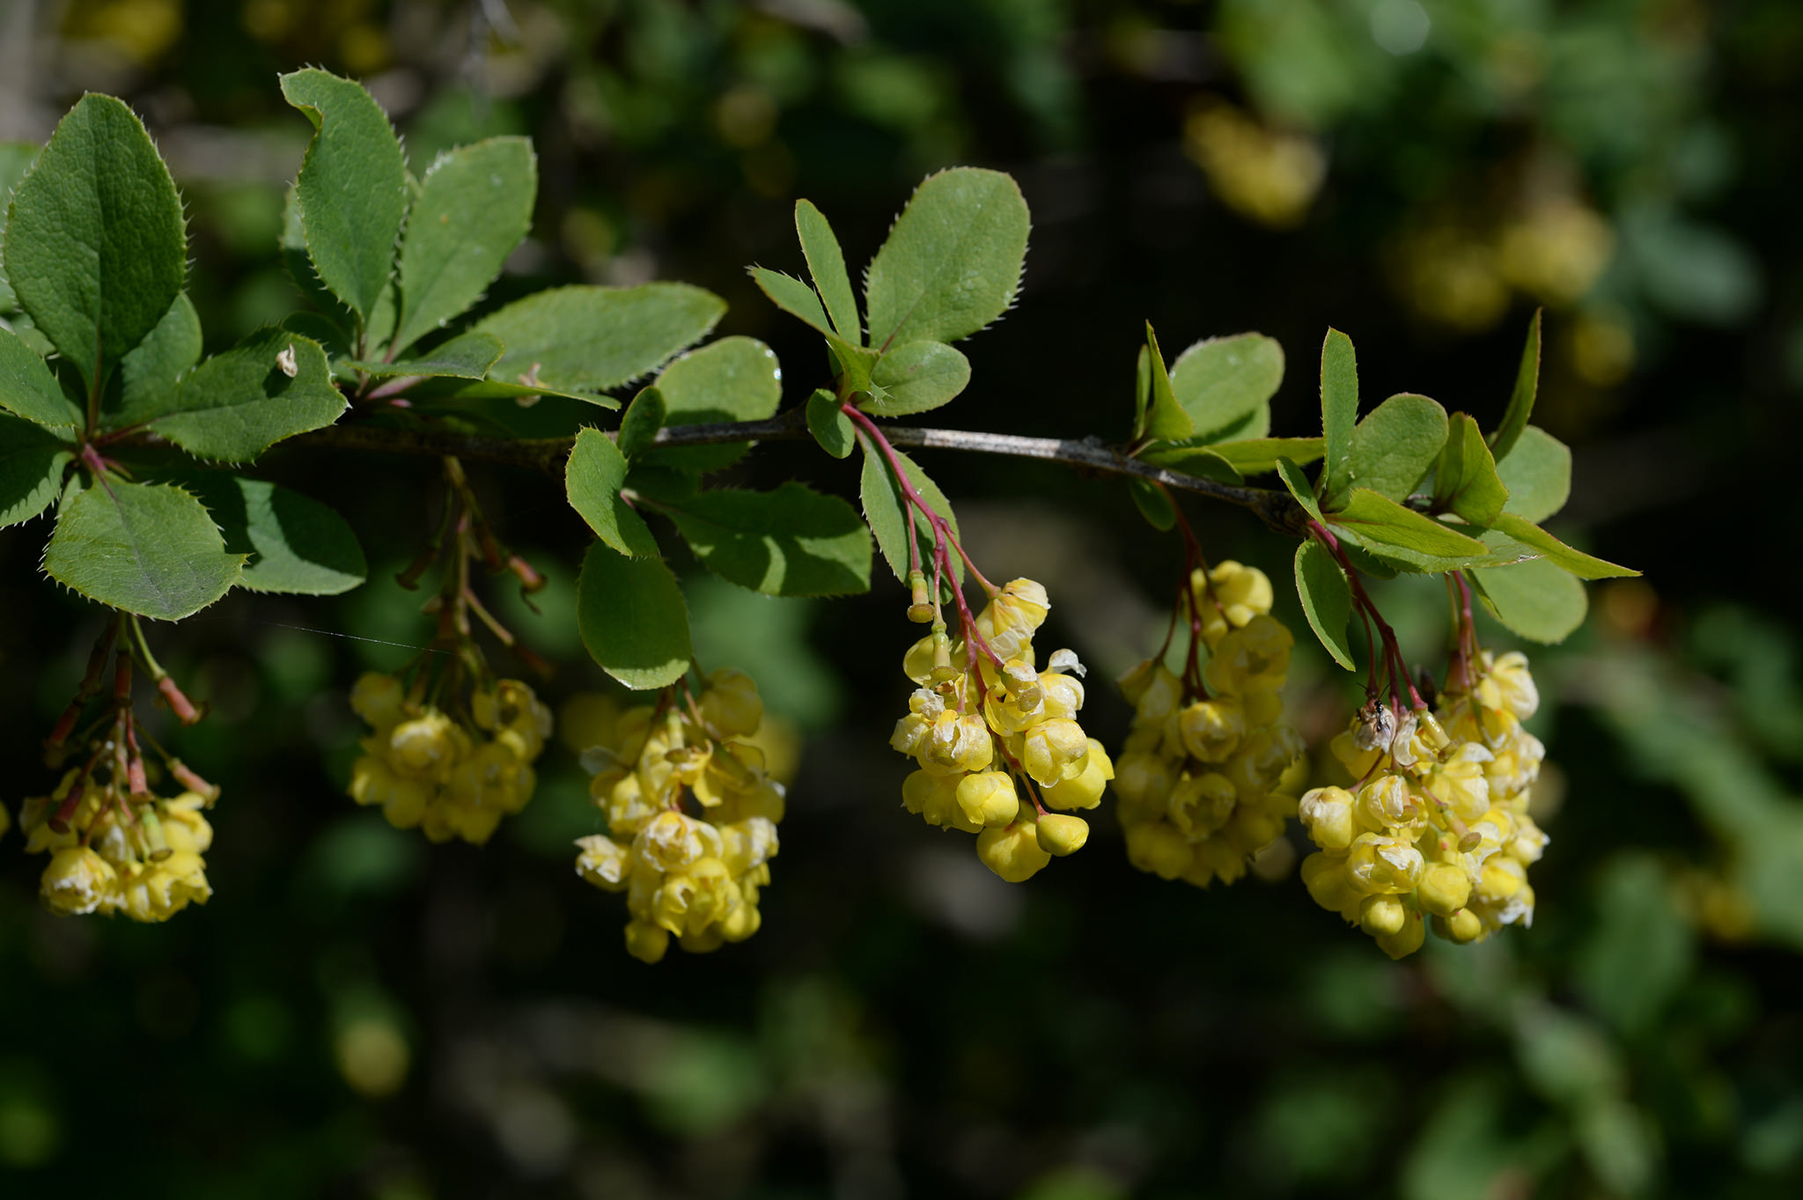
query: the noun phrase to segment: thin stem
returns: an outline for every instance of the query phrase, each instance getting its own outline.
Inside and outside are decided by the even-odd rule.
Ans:
[[[1396,695],[1398,679],[1407,690],[1414,709],[1420,710],[1427,707],[1414,686],[1392,627],[1386,622],[1368,594],[1339,541],[1324,524],[1310,519],[1306,527],[1334,556],[1344,573],[1357,603],[1376,625],[1381,635],[1382,653],[1388,670],[1393,667],[1390,681],[1392,694]]]

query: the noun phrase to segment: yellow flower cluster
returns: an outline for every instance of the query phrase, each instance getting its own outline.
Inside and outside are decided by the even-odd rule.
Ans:
[[[704,952],[751,937],[760,928],[759,891],[771,881],[768,862],[779,850],[777,827],[785,811],[784,788],[766,773],[764,754],[747,740],[758,734],[764,707],[753,680],[741,671],[723,668],[708,676],[707,685],[691,706],[675,703],[667,693],[663,704],[632,708],[619,717],[611,744],[598,749],[608,764],[592,778],[590,792],[606,814],[609,832],[578,839],[577,874],[603,890],[626,893],[630,919],[624,930],[627,952],[649,964],[664,958],[672,938],[686,951]],[[685,792],[699,809],[699,817],[685,812]]]
[[[1280,791],[1286,771],[1300,758],[1304,746],[1295,729],[1282,720],[1282,690],[1294,641],[1286,626],[1269,615],[1274,593],[1269,579],[1260,570],[1224,560],[1207,573],[1193,571],[1187,599],[1208,658],[1199,675],[1204,692],[1160,663],[1143,662],[1120,682],[1136,712],[1114,780],[1129,861],[1141,870],[1204,887],[1217,880],[1230,885],[1245,873],[1248,860],[1275,841],[1297,808],[1294,798]]]
[[[976,834],[978,858],[1005,881],[1024,882],[1056,856],[1072,854],[1087,842],[1088,823],[1070,811],[1095,808],[1115,769],[1101,742],[1087,736],[1075,717],[1084,700],[1081,664],[1068,648],[1051,653],[1044,671],[1038,670],[1032,638],[1050,610],[1046,590],[1034,580],[1017,579],[1004,586],[974,620],[975,631],[995,657],[961,639],[952,640],[941,625],[904,655],[903,671],[916,685],[908,715],[897,722],[890,745],[919,764],[903,785],[903,805],[933,825]],[[1043,802],[1022,803],[1018,779],[1037,785]]]
[[[1469,680],[1457,668],[1436,712],[1403,712],[1373,704],[1362,711],[1350,730],[1335,737],[1332,751],[1357,782],[1352,789],[1325,786],[1305,794],[1299,816],[1319,850],[1302,863],[1302,876],[1316,902],[1364,928],[1393,959],[1419,949],[1429,917],[1437,934],[1460,943],[1480,940],[1507,924],[1531,925],[1535,896],[1526,879],[1527,867],[1539,859],[1548,840],[1528,814],[1530,794],[1544,756],[1544,746],[1520,724],[1538,708],[1538,693],[1525,657],[1517,651],[1494,657],[1486,651],[1470,664]]]
[[[204,904],[212,894],[202,856],[212,842],[212,828],[201,812],[211,801],[197,792],[187,791],[171,799],[152,797],[128,801],[111,787],[81,782],[82,771],[70,770],[50,795],[25,800],[20,817],[28,852],[51,855],[41,877],[40,896],[46,907],[59,914],[118,913],[145,923],[162,922],[191,903]],[[52,828],[53,821],[77,785],[85,786],[63,833]]]
[[[525,682],[505,679],[470,696],[467,721],[457,720],[439,708],[410,701],[399,678],[368,672],[356,681],[350,705],[373,729],[361,742],[365,752],[353,765],[348,792],[360,805],[380,805],[387,820],[398,829],[418,827],[435,843],[459,837],[475,845],[487,842],[503,816],[520,811],[530,798],[536,782],[531,763],[539,756],[552,729],[552,714]]]

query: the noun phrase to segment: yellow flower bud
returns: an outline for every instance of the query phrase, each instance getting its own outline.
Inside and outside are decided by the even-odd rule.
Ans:
[[[1224,762],[1237,746],[1248,725],[1243,708],[1231,698],[1195,702],[1184,708],[1179,716],[1179,727],[1183,745],[1192,757],[1206,763]]]
[[[1039,847],[1051,855],[1064,856],[1074,853],[1086,843],[1089,832],[1088,823],[1079,817],[1056,813],[1048,813],[1039,817],[1036,824],[1036,840]]]
[[[1220,829],[1232,817],[1237,800],[1237,793],[1232,782],[1219,772],[1207,772],[1183,777],[1172,787],[1166,807],[1171,824],[1188,837],[1199,838]]]
[[[1417,951],[1425,941],[1425,923],[1417,914],[1409,913],[1401,930],[1395,933],[1376,937],[1377,945],[1393,960],[1399,960]]]
[[[1150,821],[1131,825],[1125,829],[1126,850],[1130,863],[1140,870],[1155,874],[1168,881],[1178,878],[1190,867],[1194,857],[1194,848],[1174,826],[1162,821]]]
[[[456,757],[458,747],[452,723],[443,713],[429,709],[423,716],[400,723],[394,727],[388,738],[388,762],[395,772],[417,778],[435,778],[447,770]]]
[[[1016,883],[1025,881],[1049,863],[1051,855],[1038,844],[1035,823],[1023,819],[1003,828],[986,828],[977,835],[977,851],[979,859],[996,874],[1007,882]]]
[[[723,668],[708,674],[708,685],[701,695],[699,705],[703,719],[722,737],[749,737],[756,733],[762,720],[763,704],[755,683],[745,672],[730,668]]]
[[[1152,808],[1162,808],[1171,793],[1176,780],[1170,763],[1155,754],[1142,751],[1134,751],[1122,755],[1115,768],[1115,788],[1122,800],[1131,805]]]
[[[1335,736],[1330,743],[1330,751],[1355,781],[1365,778],[1377,764],[1383,753],[1380,749],[1360,749],[1352,731],[1345,731]]]
[[[1050,787],[1081,774],[1089,748],[1089,739],[1077,722],[1066,719],[1051,719],[1040,722],[1019,735],[1018,759],[1029,776],[1043,787]]]
[[[1115,777],[1115,767],[1098,739],[1089,738],[1089,752],[1083,772],[1076,777],[1064,780],[1043,790],[1043,798],[1046,805],[1053,809],[1066,811],[1093,808],[1098,805],[1107,783]]]
[[[1411,793],[1408,780],[1399,774],[1382,774],[1371,780],[1357,794],[1356,815],[1362,828],[1367,830],[1385,832],[1410,824],[1421,816],[1420,806]]]
[[[1435,922],[1436,931],[1449,940],[1462,944],[1469,943],[1479,939],[1483,934],[1483,926],[1476,914],[1469,908],[1461,908],[1448,917],[1436,917]]]
[[[761,925],[761,914],[755,903],[745,899],[731,911],[718,927],[719,934],[727,941],[736,943],[745,940],[757,932]]]
[[[1414,890],[1424,870],[1424,861],[1419,851],[1405,841],[1384,835],[1366,833],[1355,838],[1347,859],[1348,876],[1352,886],[1362,894],[1381,892],[1405,892]]]
[[[1417,890],[1417,898],[1423,909],[1436,916],[1448,917],[1465,906],[1470,896],[1471,888],[1470,880],[1464,869],[1452,863],[1442,862],[1429,867],[1424,873]]]
[[[921,816],[929,825],[939,826],[964,827],[966,831],[974,832],[980,826],[968,820],[958,802],[958,787],[965,777],[961,775],[942,775],[918,769],[904,780],[902,792],[903,804],[909,811]]]
[[[1403,930],[1408,921],[1408,913],[1402,901],[1391,895],[1373,895],[1365,898],[1360,905],[1359,924],[1366,933],[1378,938],[1394,936]]]
[[[625,946],[630,955],[650,965],[659,962],[666,954],[671,936],[665,929],[645,921],[633,920],[625,926]]]
[[[1346,868],[1347,858],[1343,855],[1331,855],[1325,852],[1317,852],[1306,857],[1300,866],[1300,875],[1311,897],[1323,908],[1345,915],[1349,909],[1355,912],[1361,901],[1361,895],[1354,888]]]
[[[1298,813],[1311,839],[1323,850],[1344,851],[1350,846],[1354,831],[1351,793],[1340,787],[1327,787],[1310,790],[1300,800]]]
[[[970,823],[980,827],[1001,827],[1013,823],[1020,811],[1020,802],[1013,778],[1005,772],[988,771],[964,776],[955,786],[956,803]]]
[[[1269,807],[1256,803],[1240,804],[1223,831],[1225,840],[1239,857],[1250,857],[1275,841],[1282,834],[1284,820]]]
[[[349,701],[354,712],[371,726],[379,730],[398,724],[404,717],[404,690],[399,680],[393,676],[371,672],[361,675],[352,688]]]
[[[70,846],[57,851],[44,869],[40,885],[40,897],[47,908],[62,915],[80,915],[95,912],[116,884],[116,874],[113,867],[90,847]]]

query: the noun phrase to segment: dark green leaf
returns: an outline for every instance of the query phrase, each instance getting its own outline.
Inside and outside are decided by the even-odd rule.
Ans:
[[[1437,466],[1434,494],[1436,507],[1450,510],[1474,524],[1488,526],[1494,523],[1509,498],[1509,491],[1498,476],[1495,464],[1474,419],[1460,412],[1454,416]]]
[[[1490,442],[1493,457],[1498,466],[1511,455],[1523,430],[1527,427],[1536,399],[1541,346],[1541,332],[1542,310],[1537,309],[1532,319],[1513,391],[1501,423]]]
[[[1483,543],[1366,488],[1352,488],[1344,508],[1330,517],[1336,528],[1349,532],[1365,543],[1392,546],[1426,555],[1439,556],[1477,555],[1487,552]]]
[[[1287,458],[1297,465],[1305,465],[1321,458],[1324,453],[1324,439],[1318,438],[1261,438],[1213,443],[1210,448],[1244,476],[1276,470],[1279,458]]]
[[[1148,321],[1146,329],[1147,360],[1150,371],[1150,404],[1145,423],[1145,434],[1160,441],[1178,441],[1192,437],[1195,433],[1195,425],[1188,413],[1176,400],[1170,378],[1152,327]]]
[[[1588,555],[1574,549],[1532,523],[1514,514],[1504,513],[1495,522],[1494,528],[1543,555],[1547,559],[1582,579],[1638,576],[1640,572]]]
[[[1157,530],[1164,533],[1175,527],[1177,514],[1173,503],[1167,492],[1150,480],[1131,475],[1127,481],[1130,495],[1142,516]]]
[[[341,516],[331,508],[297,492],[264,481],[218,472],[195,472],[179,481],[196,495],[222,530],[227,551],[249,555],[239,585],[256,592],[316,595],[337,595],[363,583],[368,569],[355,534]]]
[[[1320,382],[1325,449],[1321,496],[1323,507],[1331,511],[1340,508],[1351,485],[1353,439],[1359,403],[1355,353],[1351,340],[1346,334],[1330,328],[1322,348]]]
[[[971,377],[969,362],[957,349],[939,342],[915,341],[900,346],[883,355],[873,367],[872,382],[886,393],[880,400],[865,407],[873,415],[889,417],[927,411],[947,403],[961,393]]]
[[[855,447],[855,428],[850,418],[844,413],[841,403],[833,393],[824,389],[818,389],[811,394],[807,404],[806,415],[810,431],[822,448],[834,458],[841,459],[848,457]]]
[[[805,283],[786,274],[762,267],[749,267],[749,273],[762,292],[778,307],[824,334],[833,335],[834,331],[818,295]]]
[[[38,144],[25,142],[0,142],[0,246],[3,246],[7,215],[13,190],[29,169],[41,148]],[[10,313],[16,309],[16,296],[6,280],[2,255],[0,258],[0,313]]]
[[[627,463],[612,440],[596,429],[584,429],[578,435],[566,465],[566,494],[572,506],[604,543],[620,553],[637,557],[654,556],[659,552],[656,541],[640,516],[620,495],[627,473]]]
[[[186,266],[186,240],[181,204],[170,176],[142,124],[123,101],[89,93],[63,118],[32,170],[15,188],[6,234],[5,259],[9,283],[36,326],[77,369],[91,388],[98,386],[115,362],[139,343],[163,317],[182,289]]]
[[[83,413],[67,396],[42,357],[9,330],[0,328],[0,407],[26,419],[49,428],[75,430],[83,423]]]
[[[853,345],[862,345],[862,334],[855,297],[839,243],[828,221],[811,202],[801,199],[795,205],[795,221],[797,232],[814,284],[839,335]]]
[[[975,333],[1001,316],[1012,305],[1019,287],[1030,226],[1028,207],[1013,179],[997,171],[959,167],[930,176],[916,190],[871,263],[866,278],[866,305],[870,346],[882,351],[914,341],[952,342]]]
[[[1195,445],[1187,443],[1157,443],[1139,455],[1143,462],[1192,475],[1235,484],[1243,483],[1243,478],[1237,469],[1212,446]]]
[[[686,284],[658,282],[623,289],[580,285],[541,291],[505,307],[481,321],[476,328],[499,337],[507,350],[492,372],[493,379],[530,385],[541,382],[554,391],[599,391],[618,387],[654,370],[707,334],[725,311],[725,303],[711,292]],[[667,403],[673,399],[665,387]]]
[[[1503,510],[1537,524],[1551,517],[1563,508],[1569,496],[1571,475],[1571,453],[1563,443],[1535,425],[1522,429],[1511,454],[1497,463],[1496,470],[1501,481],[1508,489],[1508,499]]]
[[[1351,481],[1399,502],[1407,498],[1431,469],[1447,440],[1448,418],[1443,406],[1428,397],[1406,393],[1392,396],[1367,414],[1357,425],[1352,434]]]
[[[48,507],[61,491],[64,467],[73,459],[74,448],[51,432],[33,423],[0,413],[0,529],[30,520]]]
[[[635,459],[652,446],[658,432],[666,421],[667,407],[660,390],[655,385],[641,390],[628,406],[622,418],[616,441],[617,450],[627,460]]]
[[[175,486],[138,484],[110,478],[85,486],[64,501],[44,556],[44,570],[54,579],[91,600],[126,611],[162,620],[181,620],[217,600],[239,580],[245,556],[228,552],[213,520],[195,497]]]
[[[1280,456],[1276,463],[1276,468],[1286,488],[1313,520],[1321,523],[1324,519],[1314,494],[1313,488],[1300,466],[1288,457]]]
[[[467,310],[501,272],[504,261],[529,231],[537,188],[536,159],[529,139],[501,136],[440,154],[423,179],[418,200],[414,204],[400,245],[399,272],[402,318],[392,346],[399,350]]]
[[[341,377],[347,377],[353,372],[362,372],[373,378],[391,378],[407,376],[484,379],[503,353],[502,342],[490,333],[472,331],[449,340],[415,357],[389,362],[365,360],[341,359],[334,365]]]
[[[590,392],[564,390],[542,384],[532,385],[510,382],[496,378],[470,380],[447,376],[428,376],[421,382],[405,389],[407,397],[414,401],[434,401],[449,405],[466,404],[479,401],[512,400],[516,402],[515,411],[533,408],[541,398],[554,397],[608,410],[619,409],[620,401]],[[520,433],[519,436],[540,436],[536,433]],[[589,419],[586,413],[578,420]]]
[[[281,76],[283,96],[315,125],[316,133],[307,150],[295,187],[307,253],[316,273],[329,291],[367,321],[393,273],[397,242],[410,199],[408,176],[401,147],[383,111],[359,84],[313,67]]]
[[[247,337],[233,349],[208,359],[182,380],[174,396],[173,411],[151,422],[154,430],[201,458],[238,462],[254,459],[272,444],[294,435],[332,424],[348,405],[332,382],[324,352],[316,343],[278,328],[265,328]],[[297,374],[288,376],[280,358],[291,350]]]
[[[658,557],[626,557],[598,541],[589,548],[578,579],[577,598],[578,622],[585,647],[605,672],[630,689],[655,689],[675,682],[686,673],[693,657],[685,603],[677,581],[667,565]]]
[[[861,431],[857,436],[865,455],[861,479],[861,497],[866,519],[883,555],[898,579],[906,584],[909,567],[909,531],[911,527],[919,550],[920,568],[932,579],[935,538],[930,523],[918,510],[907,504],[885,457]],[[959,531],[954,513],[941,490],[907,455],[894,451],[915,491],[948,523],[954,536]],[[950,555],[955,582],[963,583],[962,558],[954,551]]]
[[[114,428],[143,423],[175,409],[179,378],[199,361],[203,346],[201,326],[191,302],[185,294],[179,295],[153,330],[120,362],[121,387],[117,407],[109,411],[102,407],[101,427]]]
[[[279,239],[279,254],[285,271],[304,297],[337,332],[333,337],[314,337],[335,354],[351,353],[350,336],[359,321],[357,315],[340,301],[321,281],[308,254],[296,186],[291,184],[285,194],[282,232]],[[313,336],[308,330],[296,330]]]
[[[1567,571],[1544,558],[1512,565],[1470,570],[1470,577],[1492,613],[1507,628],[1525,639],[1546,644],[1557,644],[1582,624],[1588,607],[1583,584]]]
[[[1236,438],[1262,437],[1268,428],[1268,402],[1281,383],[1285,363],[1281,346],[1273,339],[1254,333],[1202,340],[1188,347],[1170,368],[1170,381],[1177,403],[1190,415],[1196,432],[1209,439],[1230,428]]]
[[[1485,548],[1482,553],[1444,556],[1424,554],[1398,546],[1375,543],[1360,547],[1349,538],[1341,539],[1349,554],[1355,550],[1363,557],[1354,564],[1369,573],[1367,562],[1381,560],[1390,576],[1398,572],[1434,574],[1473,568],[1503,566],[1538,559],[1538,553],[1495,531],[1485,531],[1479,537]]]
[[[1307,538],[1298,548],[1294,562],[1295,582],[1308,622],[1323,646],[1337,663],[1347,670],[1355,669],[1350,646],[1348,625],[1352,610],[1352,594],[1344,572],[1325,545],[1313,538]]]
[[[681,356],[665,367],[657,382],[667,408],[665,423],[671,425],[756,421],[772,417],[781,401],[781,366],[775,354],[762,342],[742,335],[723,338]],[[749,448],[748,442],[715,445],[657,448],[647,453],[645,461],[682,470],[704,472],[721,470],[739,460]]]
[[[661,505],[700,561],[717,574],[744,587],[778,596],[814,596],[859,593],[870,589],[871,537],[855,510],[842,500],[815,492],[800,483],[788,482],[771,492],[717,490],[699,493],[682,503]]]

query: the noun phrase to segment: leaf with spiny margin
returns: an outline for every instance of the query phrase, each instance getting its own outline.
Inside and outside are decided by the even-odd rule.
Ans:
[[[974,334],[1007,312],[1018,292],[1031,223],[1026,202],[1014,180],[1002,172],[960,166],[931,175],[917,188],[872,261],[866,274],[866,309],[870,346],[882,351],[914,341],[952,342]]]
[[[622,417],[615,443],[621,455],[628,460],[636,459],[653,446],[658,432],[666,422],[667,405],[659,389],[654,385],[641,390],[628,405]]]
[[[737,335],[723,338],[678,357],[663,369],[656,382],[666,407],[666,426],[765,420],[774,415],[781,401],[781,366],[774,352],[762,341]],[[646,453],[646,463],[699,473],[722,470],[741,459],[750,447],[748,442],[653,449]]]
[[[64,467],[74,458],[74,447],[43,427],[10,415],[0,414],[0,528],[9,527],[34,518],[53,502],[61,491]]]
[[[949,402],[964,390],[970,379],[970,363],[960,351],[941,342],[917,341],[902,345],[883,355],[872,369],[872,383],[882,390],[881,397],[862,407],[875,416],[890,417],[927,411]]]
[[[856,445],[856,430],[850,418],[844,413],[841,403],[833,393],[825,389],[816,389],[807,402],[806,417],[809,428],[815,439],[828,454],[837,459],[847,458]]]
[[[686,675],[693,657],[686,607],[680,587],[669,567],[658,557],[628,557],[597,541],[588,549],[577,582],[577,619],[583,643],[596,662],[613,678],[634,691],[665,687]]]
[[[123,611],[162,620],[180,620],[215,602],[240,579],[245,555],[227,552],[220,532],[198,499],[176,486],[130,483],[114,477],[82,487],[64,499],[42,565],[52,578],[87,598]]]
[[[138,118],[121,100],[88,93],[64,117],[34,166],[13,192],[4,253],[9,283],[36,326],[92,387],[159,322],[182,289],[186,267],[186,239],[182,206],[168,171]]]
[[[1496,464],[1497,475],[1508,490],[1508,500],[1502,511],[1514,514],[1529,522],[1538,523],[1551,517],[1563,508],[1569,496],[1571,476],[1571,452],[1562,442],[1538,427],[1530,425],[1522,430],[1509,456]]]
[[[360,84],[314,67],[280,76],[282,95],[311,121],[317,130],[306,152],[296,183],[296,196],[308,257],[325,288],[367,321],[394,271],[397,243],[410,200],[409,179],[401,146],[383,110]]]
[[[616,388],[653,371],[708,334],[725,311],[725,302],[706,289],[678,283],[658,282],[623,288],[577,285],[536,292],[484,318],[475,328],[499,337],[507,350],[490,374],[493,379],[511,382],[541,382],[555,391],[602,391]]]
[[[26,142],[0,142],[0,247],[3,243],[11,194],[18,183],[26,174],[41,148],[38,144]],[[4,268],[3,255],[0,255],[0,314],[15,311],[17,303],[16,297],[7,281]]]
[[[444,342],[415,357],[386,362],[367,360],[341,359],[332,365],[340,377],[349,378],[353,372],[362,372],[373,378],[389,378],[410,376],[485,379],[504,351],[501,341],[490,333],[471,331]]]
[[[1300,601],[1311,628],[1335,662],[1348,670],[1355,670],[1349,639],[1349,619],[1352,612],[1352,594],[1345,573],[1327,548],[1313,537],[1300,543],[1294,561],[1294,575]]]
[[[1475,525],[1491,526],[1509,498],[1509,491],[1498,476],[1495,464],[1475,420],[1465,413],[1454,414],[1436,469],[1434,501],[1437,508],[1450,510]]]
[[[759,288],[774,305],[829,337],[837,336],[816,292],[804,282],[786,274],[759,266],[748,267],[748,272]]]
[[[233,349],[207,359],[179,382],[170,412],[150,423],[157,432],[198,457],[229,462],[248,462],[282,439],[332,424],[349,405],[332,382],[325,354],[319,344],[276,327],[266,327],[249,335]],[[278,356],[292,348],[298,373],[290,378],[278,363]]]
[[[1243,482],[1243,478],[1237,469],[1212,446],[1198,445],[1186,441],[1182,443],[1158,443],[1137,456],[1146,463],[1191,475],[1236,484]]]
[[[1207,439],[1261,437],[1268,431],[1269,401],[1281,382],[1285,365],[1281,346],[1275,340],[1255,332],[1201,340],[1188,347],[1170,367],[1170,382],[1177,403],[1188,413],[1198,434]]]
[[[1382,560],[1386,573],[1380,577],[1392,577],[1398,572],[1416,574],[1439,574],[1457,570],[1503,566],[1537,559],[1540,554],[1505,535],[1490,529],[1477,535],[1485,548],[1484,553],[1443,556],[1423,554],[1397,546],[1373,543],[1358,548],[1350,538],[1342,540],[1349,552],[1356,548],[1365,559],[1354,563],[1362,570],[1368,570],[1367,561]]]
[[[177,481],[199,499],[222,530],[227,551],[249,555],[238,585],[255,592],[308,595],[338,595],[360,585],[367,577],[367,563],[353,530],[335,510],[309,497],[273,483],[218,471],[184,473]]]
[[[103,403],[100,422],[102,429],[114,429],[146,422],[174,410],[180,378],[199,362],[203,347],[202,329],[193,305],[185,293],[178,296],[152,331],[120,361],[120,385],[114,405]]]
[[[316,315],[329,322],[336,332],[332,337],[315,337],[334,354],[350,353],[350,336],[357,324],[357,315],[333,294],[320,279],[308,254],[296,186],[291,183],[285,191],[282,230],[278,240],[279,256],[286,273],[307,302],[319,311]]]
[[[1490,441],[1494,460],[1499,466],[1511,455],[1523,430],[1527,427],[1536,399],[1541,346],[1542,309],[1537,309],[1531,321],[1516,381],[1502,421]]]
[[[1477,555],[1487,552],[1483,543],[1431,518],[1397,503],[1369,489],[1354,487],[1350,492],[1343,508],[1329,517],[1336,529],[1343,530],[1368,545],[1395,546],[1422,554],[1438,556]]]
[[[865,517],[885,559],[900,582],[906,583],[909,566],[909,530],[911,526],[919,549],[921,569],[932,579],[935,539],[930,523],[905,499],[882,452],[860,431],[857,436],[864,455],[860,491]],[[941,489],[905,454],[894,451],[915,490],[947,522],[954,537],[958,536],[957,519]],[[950,555],[954,580],[961,585],[965,571],[961,556],[954,550]]]
[[[1406,393],[1391,396],[1365,416],[1354,429],[1352,438],[1351,481],[1399,502],[1407,498],[1434,465],[1447,441],[1448,417],[1442,405],[1426,396]]]
[[[770,492],[721,489],[698,493],[685,501],[661,505],[700,562],[724,579],[775,596],[826,596],[868,592],[872,557],[871,536],[855,510],[844,501],[791,481]]]
[[[402,318],[392,346],[401,349],[467,310],[501,272],[504,261],[529,231],[537,188],[536,159],[529,138],[497,137],[442,153],[425,175],[402,237],[398,263]]]
[[[1504,513],[1495,522],[1494,528],[1537,552],[1581,579],[1592,579],[1639,576],[1639,572],[1575,550],[1536,525],[1514,514]]]
[[[1506,566],[1471,570],[1469,574],[1483,602],[1504,626],[1521,637],[1545,644],[1560,643],[1583,623],[1587,610],[1586,590],[1578,578],[1549,560],[1542,559]]]
[[[1167,532],[1175,526],[1177,514],[1173,503],[1167,492],[1152,481],[1141,477],[1130,476],[1127,481],[1130,495],[1137,509],[1153,528],[1161,532]]]
[[[1192,437],[1195,433],[1195,426],[1188,413],[1176,400],[1170,378],[1152,326],[1148,321],[1146,328],[1146,346],[1150,375],[1150,403],[1146,418],[1145,435],[1161,441],[1178,441]]]
[[[1259,438],[1213,443],[1209,448],[1243,476],[1264,473],[1276,470],[1279,459],[1288,457],[1294,464],[1305,465],[1319,460],[1324,455],[1324,438]]]
[[[1276,463],[1276,469],[1283,483],[1292,496],[1314,521],[1321,523],[1324,519],[1310,482],[1300,466],[1286,456],[1279,456]]]
[[[0,327],[0,407],[46,428],[75,430],[81,426],[84,416],[75,403],[68,398],[43,358],[11,331]]]
[[[1322,508],[1335,511],[1345,502],[1347,491],[1351,486],[1353,441],[1358,409],[1358,388],[1355,352],[1350,338],[1343,332],[1330,328],[1323,344],[1320,373],[1320,390],[1323,418],[1324,470],[1320,481]]]
[[[620,495],[627,473],[627,462],[613,441],[598,430],[587,428],[579,432],[565,467],[566,494],[571,505],[603,542],[619,553],[636,557],[656,556],[659,552],[656,541],[642,518]]]
[[[856,301],[840,245],[826,217],[807,199],[796,201],[794,217],[798,236],[814,285],[839,336],[853,345],[862,345],[862,335]]]

